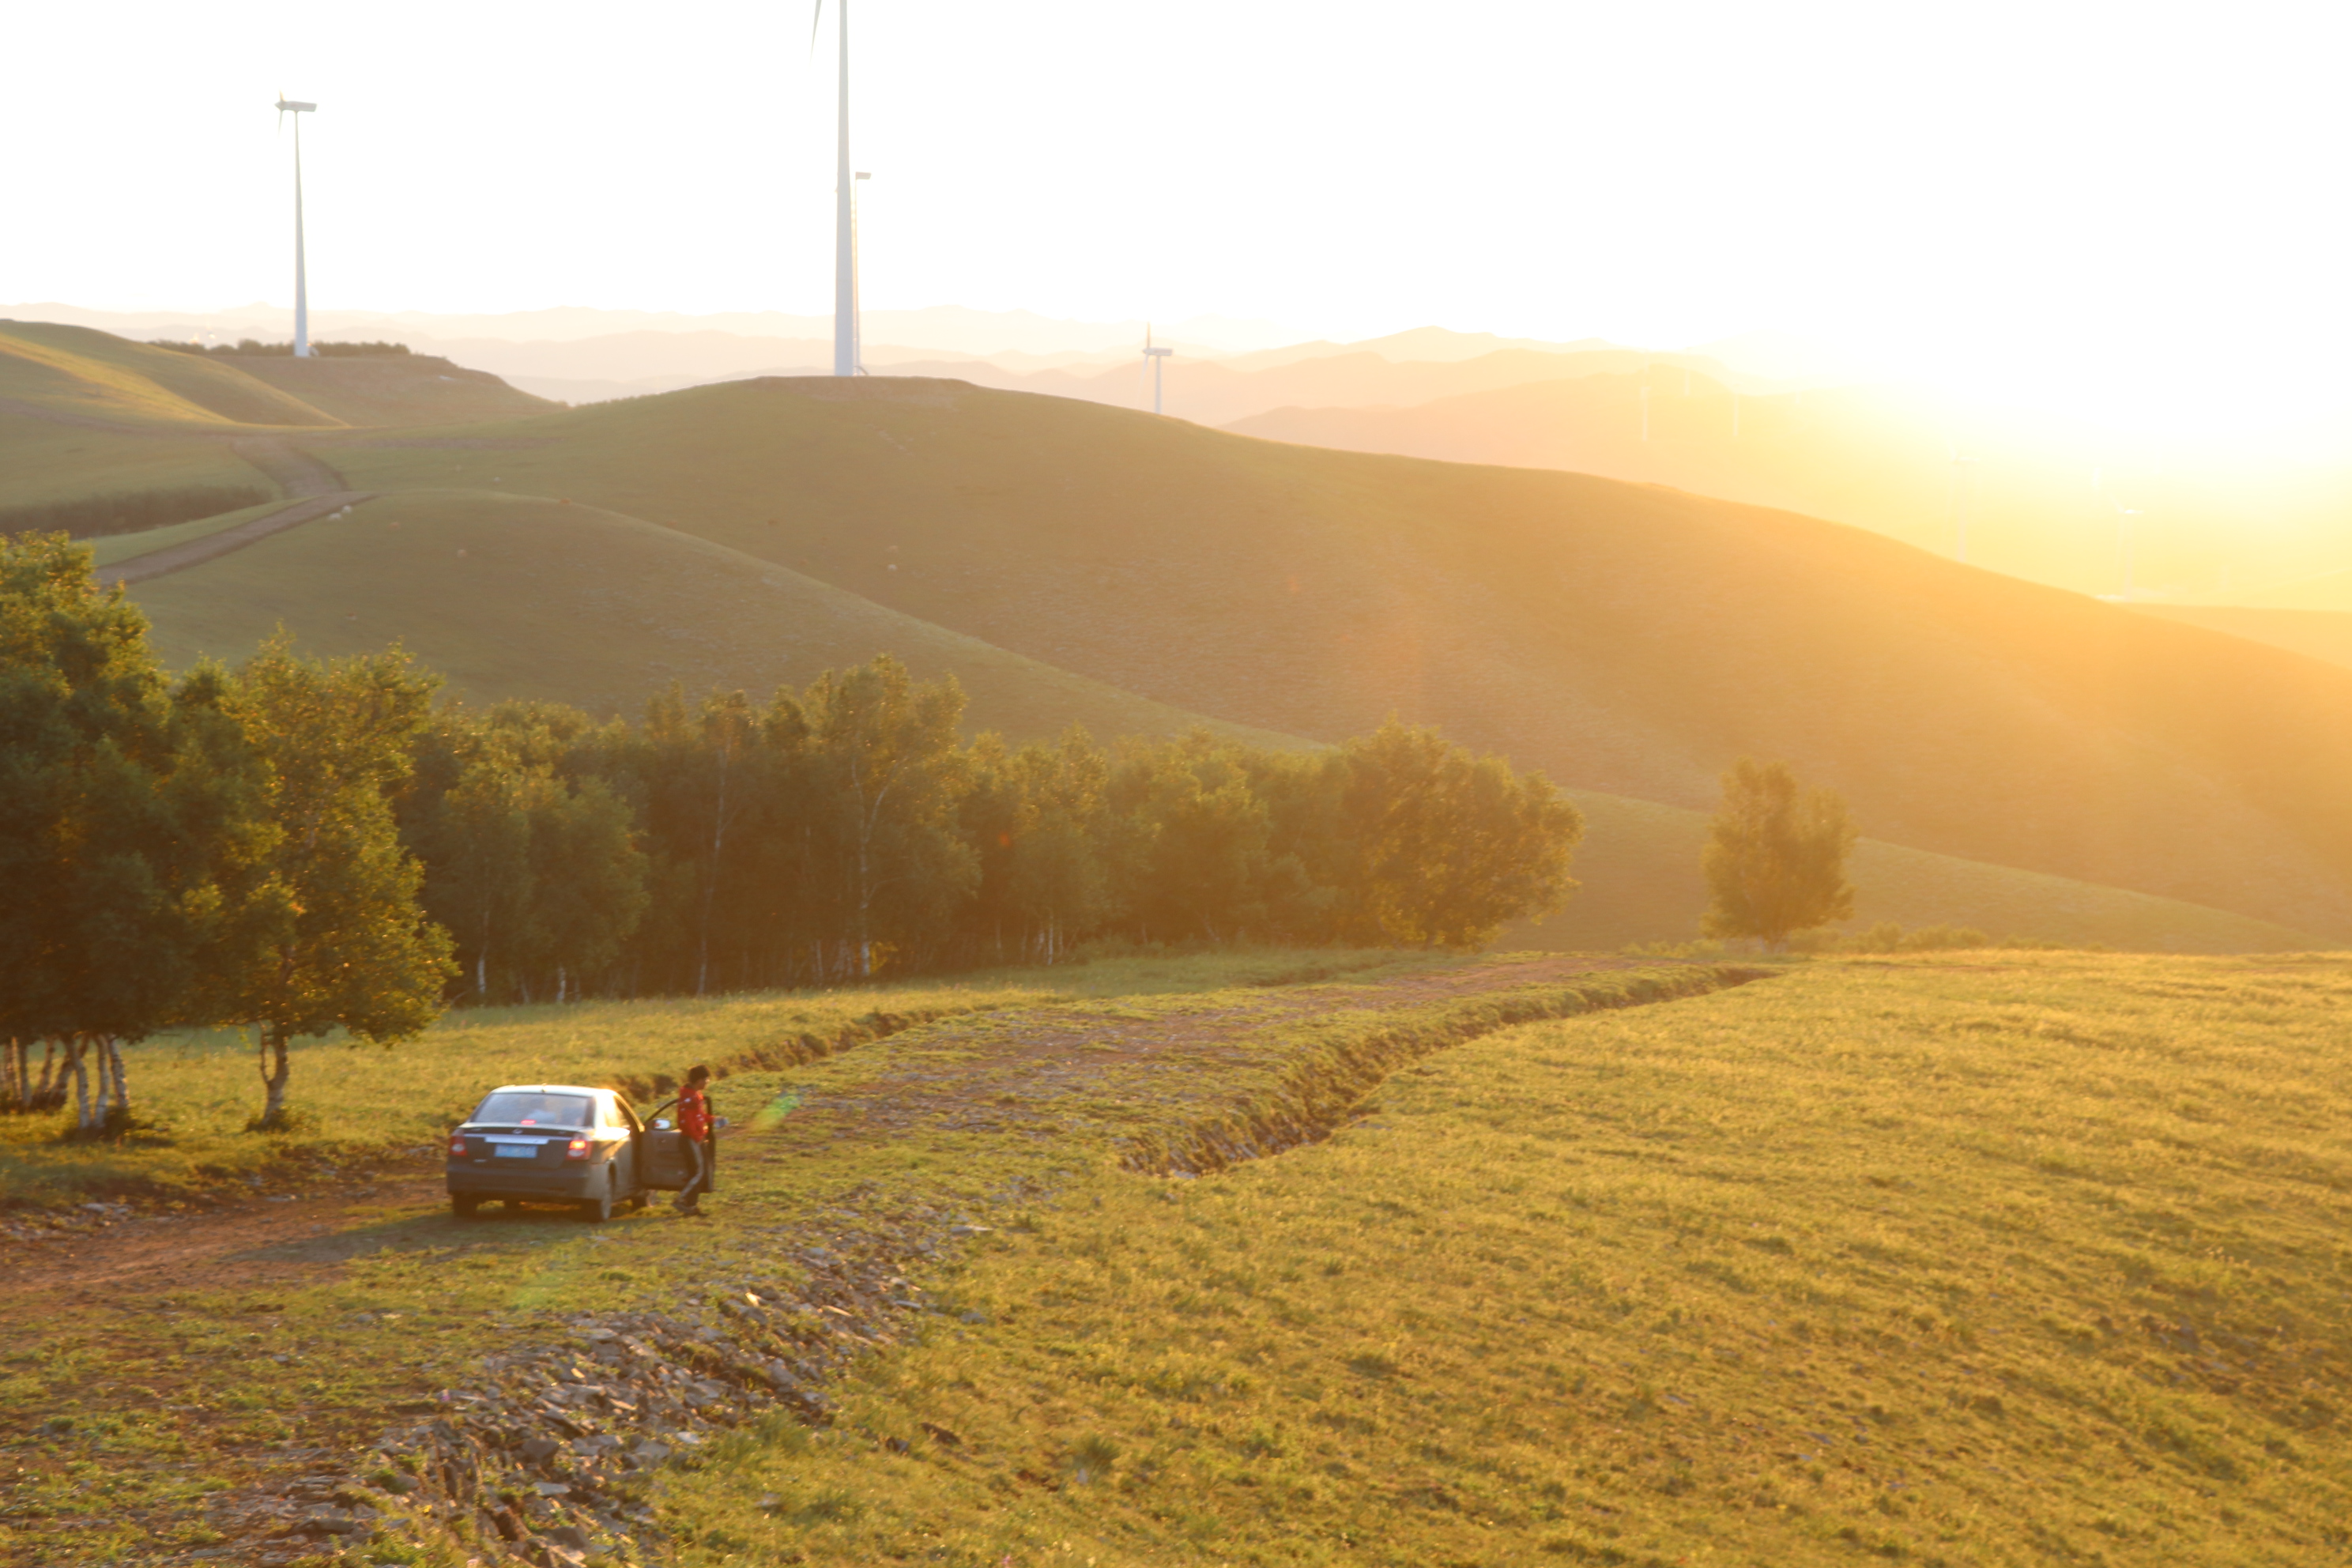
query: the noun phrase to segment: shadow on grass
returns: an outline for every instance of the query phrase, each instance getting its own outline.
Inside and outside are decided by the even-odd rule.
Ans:
[[[597,1236],[618,1237],[663,1217],[652,1209],[595,1225],[562,1205],[499,1205],[468,1219],[457,1218],[442,1206],[427,1212],[391,1215],[333,1233],[289,1238],[223,1255],[224,1262],[338,1264],[383,1253],[455,1256],[523,1252],[554,1240]]]

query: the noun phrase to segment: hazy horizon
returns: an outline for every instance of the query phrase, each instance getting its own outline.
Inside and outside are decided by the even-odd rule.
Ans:
[[[2326,77],[2339,23],[2300,7],[2240,7],[2224,26],[2095,3],[1899,12],[1820,0],[1766,16],[1696,1],[1601,16],[1506,5],[1432,17],[1402,5],[973,12],[925,0],[860,4],[852,71],[865,296],[1095,321],[1280,323],[1299,340],[1358,341],[1431,323],[1517,338],[1683,348],[1760,332],[1789,333],[1869,373],[2147,429],[2256,435],[2351,409],[2352,315],[2336,287],[2333,210],[2311,199],[2352,116]],[[18,244],[0,275],[0,297],[134,310],[290,295],[291,137],[271,128],[279,90],[320,104],[303,123],[312,306],[480,315],[562,307],[824,315],[831,298],[832,10],[812,46],[804,12],[722,5],[693,27],[620,27],[592,11],[561,27],[429,2],[388,33],[368,19],[256,1],[198,15],[145,4],[119,16],[52,9],[19,27],[26,56],[105,60],[103,110],[67,72],[29,77],[0,109],[13,144],[44,150],[17,170]]]

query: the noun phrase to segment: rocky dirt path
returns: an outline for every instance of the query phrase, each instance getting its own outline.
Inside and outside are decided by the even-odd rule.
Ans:
[[[1580,986],[1605,1007],[1698,994],[1749,976],[1703,967],[1565,954],[1201,997],[1139,995],[958,1016],[897,1037],[871,1073],[824,1073],[785,1121],[717,1094],[739,1121],[721,1147],[719,1217],[692,1234],[710,1255],[703,1278],[679,1279],[674,1309],[594,1312],[511,1326],[535,1337],[478,1363],[473,1375],[418,1402],[305,1409],[300,1444],[213,1446],[215,1462],[245,1479],[212,1497],[139,1509],[138,1524],[159,1534],[201,1518],[221,1543],[154,1552],[132,1561],[290,1563],[332,1544],[462,1528],[481,1563],[572,1563],[625,1541],[640,1556],[659,1536],[647,1487],[661,1463],[743,1422],[780,1409],[822,1423],[843,1368],[906,1337],[931,1307],[919,1281],[943,1269],[991,1214],[855,1187],[816,1205],[757,1201],[763,1170],[867,1146],[980,1134],[978,1146],[1034,1150],[1033,1174],[1006,1163],[999,1203],[1032,1202],[1057,1149],[1085,1160],[1124,1148],[1144,1169],[1200,1171],[1275,1152],[1328,1133],[1387,1071],[1412,1057],[1524,1019],[1580,1012]],[[452,1221],[441,1208],[434,1155],[322,1192],[277,1194],[205,1214],[107,1215],[101,1227],[0,1245],[0,1342],[36,1342],[44,1324],[132,1324],[183,1310],[191,1294],[242,1286],[277,1293],[336,1280],[356,1257],[399,1248],[438,1257],[528,1225],[554,1240],[581,1237],[578,1222],[535,1211],[484,1226]],[[634,1222],[587,1237],[615,1259],[676,1233]],[[437,1339],[441,1321],[428,1311],[398,1331]],[[193,1413],[204,1401],[193,1392],[159,1395]],[[0,1521],[15,1510],[0,1478]]]

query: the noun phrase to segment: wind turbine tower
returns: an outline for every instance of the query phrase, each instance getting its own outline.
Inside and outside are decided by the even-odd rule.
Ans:
[[[1147,341],[1141,351],[1145,364],[1151,370],[1153,393],[1153,411],[1156,416],[1162,413],[1161,365],[1165,359],[1172,353],[1172,348],[1153,346],[1150,324],[1147,322]]]
[[[296,241],[295,319],[292,353],[296,357],[313,357],[308,338],[306,268],[305,264],[299,140],[300,115],[317,110],[316,103],[286,100],[282,92],[276,107],[279,112],[278,123],[282,129],[285,115],[290,112],[295,116],[294,142]]]
[[[858,292],[855,182],[868,176],[852,170],[850,146],[849,43],[848,0],[838,0],[838,45],[835,323],[834,375],[852,376],[862,373]],[[812,24],[812,52],[824,1],[817,0]]]

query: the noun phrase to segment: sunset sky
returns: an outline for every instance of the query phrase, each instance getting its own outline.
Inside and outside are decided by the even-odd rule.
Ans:
[[[2342,189],[2352,98],[2339,89],[2344,14],[2318,5],[1668,4],[1622,5],[1272,3],[947,5],[943,0],[859,0],[854,17],[856,163],[873,172],[865,206],[865,300],[875,309],[951,303],[1096,320],[1213,314],[1276,322],[1297,334],[1360,338],[1421,324],[1671,348],[1765,329],[1802,334],[1874,368],[2144,426],[2275,432],[2342,406],[2352,331]],[[829,308],[833,6],[811,61],[809,6],[307,5],[139,4],[19,9],[0,128],[14,153],[0,301],[198,309],[290,299],[289,152],[268,106],[278,90],[323,105],[304,131],[314,308],[498,311],[570,304],[697,311]]]

